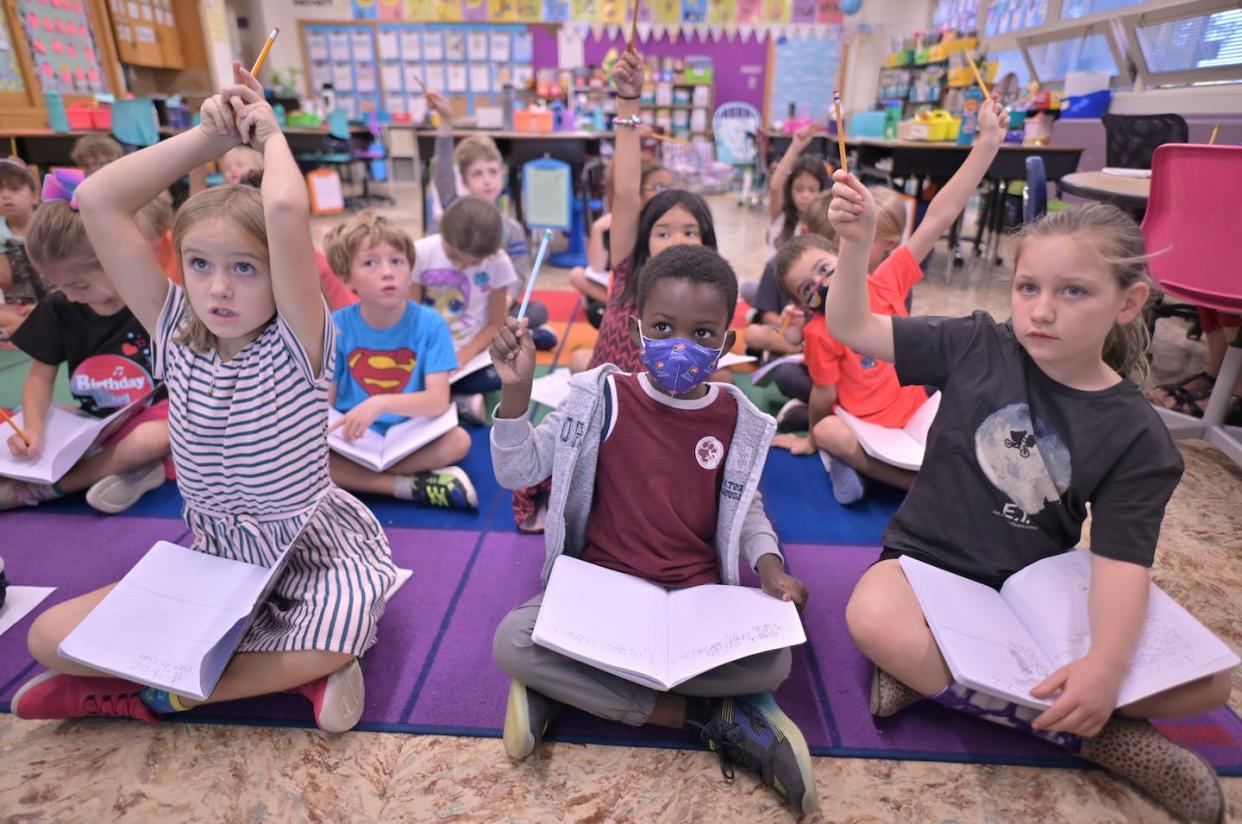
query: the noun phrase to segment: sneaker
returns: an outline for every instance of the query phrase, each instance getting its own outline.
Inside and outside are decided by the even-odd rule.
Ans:
[[[545,326],[542,326],[531,330],[531,339],[537,351],[549,351],[555,348],[558,342],[558,337],[553,331]]]
[[[334,673],[290,690],[312,701],[316,725],[327,732],[340,733],[351,730],[359,721],[365,705],[365,684],[359,663],[356,659]]]
[[[459,418],[465,422],[481,426],[486,424],[486,409],[484,395],[480,393],[471,395],[458,395],[453,398]]]
[[[873,665],[870,699],[870,713],[876,717],[889,717],[916,703],[923,701],[926,697],[910,688],[880,668]]]
[[[477,509],[477,494],[467,474],[459,467],[451,466],[417,474],[411,477],[412,500],[416,505],[465,510]]]
[[[95,509],[108,514],[119,514],[133,505],[147,492],[162,486],[166,478],[164,463],[161,459],[128,472],[104,477],[91,486],[86,493],[86,502]]]
[[[0,477],[0,511],[27,506],[34,506],[54,496],[40,495],[40,485]]]
[[[809,407],[806,402],[796,399],[791,399],[782,406],[776,416],[777,432],[804,432],[809,430]]]
[[[150,724],[157,724],[160,717],[140,701],[139,694],[145,687],[123,679],[76,676],[47,671],[25,683],[12,698],[10,711],[19,718],[34,720],[54,720],[94,716],[125,717],[143,721]]]
[[[800,730],[779,707],[770,692],[722,699],[709,722],[702,728],[701,738],[720,758],[722,772],[727,780],[733,780],[732,764],[736,764],[756,774],[799,814],[808,814],[816,808],[817,801],[809,749]]]
[[[821,457],[830,475],[832,489],[835,500],[842,505],[850,505],[862,499],[865,491],[861,475],[854,469],[838,459],[821,451]]]
[[[1173,743],[1146,721],[1114,717],[1094,738],[1083,738],[1078,755],[1131,782],[1180,819],[1207,824],[1216,824],[1225,820],[1226,801],[1215,770],[1201,755]]]
[[[562,704],[528,688],[518,680],[511,680],[504,723],[503,742],[505,751],[509,758],[515,761],[521,761],[528,757],[541,742],[547,730],[562,708]]]

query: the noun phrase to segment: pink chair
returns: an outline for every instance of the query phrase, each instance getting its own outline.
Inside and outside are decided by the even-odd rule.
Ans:
[[[1163,144],[1155,150],[1152,163],[1151,193],[1142,227],[1149,252],[1156,253],[1148,263],[1151,274],[1162,290],[1173,296],[1227,313],[1242,314],[1242,147],[1187,144]],[[1209,441],[1242,466],[1242,429],[1222,425],[1242,367],[1242,332],[1228,350],[1202,419],[1156,407],[1175,438],[1202,438]]]

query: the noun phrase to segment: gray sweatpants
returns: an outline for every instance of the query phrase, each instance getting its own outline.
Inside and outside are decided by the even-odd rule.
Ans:
[[[499,625],[494,636],[493,653],[497,665],[512,678],[548,697],[600,717],[637,726],[645,724],[650,716],[660,692],[592,667],[535,644],[531,638],[542,600],[540,593],[508,613]],[[740,659],[710,670],[677,686],[674,693],[694,697],[721,697],[773,691],[789,676],[792,658],[789,648],[785,648]]]

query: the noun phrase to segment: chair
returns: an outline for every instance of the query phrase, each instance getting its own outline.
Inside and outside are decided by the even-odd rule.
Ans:
[[[322,147],[312,152],[300,153],[295,156],[298,161],[317,167],[331,166],[336,168],[343,182],[352,181],[350,170],[355,160],[351,148],[351,133],[346,112],[341,109],[334,109],[329,113],[326,124],[327,134]],[[347,208],[351,210],[356,209],[358,204],[356,198],[349,197],[345,199]]]
[[[1168,143],[1186,143],[1188,139],[1188,126],[1186,120],[1178,114],[1132,115],[1103,114],[1101,119],[1106,132],[1106,165],[1110,167],[1141,168],[1151,168],[1154,150],[1159,146]]]
[[[372,143],[364,150],[354,150],[353,159],[364,163],[364,171],[362,179],[362,193],[354,199],[364,203],[381,202],[395,205],[395,201],[390,195],[370,192],[369,184],[373,180],[378,183],[388,181],[387,160],[388,154],[382,139],[382,132],[376,113],[372,110],[368,115],[366,121],[367,128],[372,137]]]
[[[1159,287],[1170,295],[1225,312],[1242,315],[1242,239],[1237,230],[1237,216],[1242,213],[1242,187],[1237,185],[1242,172],[1242,147],[1180,144],[1164,144],[1153,153],[1150,197],[1142,227],[1151,257],[1147,266]],[[1242,369],[1242,333],[1228,349],[1202,420],[1157,406],[1157,410],[1175,438],[1204,438],[1242,466],[1242,429],[1222,424]]]
[[[1042,157],[1038,156],[1030,156],[1025,159],[1026,177],[1025,185],[1022,196],[1023,212],[1023,224],[1030,224],[1046,213],[1048,204],[1046,173]]]

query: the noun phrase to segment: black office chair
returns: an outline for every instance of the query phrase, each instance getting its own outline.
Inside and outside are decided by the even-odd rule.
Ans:
[[[1150,169],[1152,164],[1152,155],[1157,147],[1165,143],[1188,143],[1188,126],[1186,120],[1178,114],[1128,115],[1102,114],[1101,119],[1106,131],[1106,166],[1115,167]]]
[[[1023,225],[1030,224],[1046,213],[1047,209],[1047,184],[1045,167],[1041,156],[1034,155],[1025,158],[1026,179],[1022,197],[1023,215]]]

